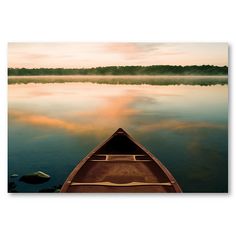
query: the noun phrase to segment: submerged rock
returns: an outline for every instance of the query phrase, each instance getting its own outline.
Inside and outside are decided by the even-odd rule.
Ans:
[[[30,184],[39,184],[47,182],[51,177],[47,174],[41,171],[36,171],[38,172],[35,172],[31,174],[25,175],[20,178],[20,181]]]
[[[54,186],[52,187],[39,190],[39,192],[44,193],[51,193],[60,192],[60,190],[62,186],[63,185],[56,185],[58,186]]]
[[[13,193],[17,192],[16,188],[16,184],[13,182],[9,182],[8,185],[8,191],[9,193]]]

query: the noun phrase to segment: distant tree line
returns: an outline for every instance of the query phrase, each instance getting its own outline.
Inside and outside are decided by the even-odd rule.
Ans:
[[[197,65],[189,66],[181,66],[159,65],[153,65],[151,66],[110,66],[104,67],[86,68],[82,68],[78,69],[74,68],[69,69],[67,68],[35,68],[31,69],[27,68],[8,68],[8,76],[16,76],[39,75],[228,75],[228,66],[219,66],[207,65],[195,66]]]

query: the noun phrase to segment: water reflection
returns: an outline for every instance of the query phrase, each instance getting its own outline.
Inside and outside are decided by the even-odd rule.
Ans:
[[[76,163],[90,150],[119,127],[123,127],[155,154],[160,154],[159,158],[167,166],[182,185],[184,191],[204,191],[227,191],[227,86],[213,86],[209,87],[193,86],[108,85],[72,83],[68,84],[43,84],[9,85],[9,174],[16,172],[22,173],[28,170],[44,167],[57,176],[52,184],[57,185],[61,184]],[[37,191],[29,186],[22,185],[18,187],[20,191]],[[222,173],[219,187],[215,182],[219,180],[218,172]],[[56,141],[60,149],[52,148]],[[25,147],[35,150],[32,155]],[[70,146],[72,139],[76,146]],[[58,167],[64,169],[59,174]],[[70,153],[65,152],[69,147]],[[43,161],[40,155],[44,156]],[[194,187],[190,184],[194,182]]]

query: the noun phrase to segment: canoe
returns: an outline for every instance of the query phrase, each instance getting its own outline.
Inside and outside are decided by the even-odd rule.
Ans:
[[[139,193],[148,192],[182,192],[180,187],[175,179],[163,164],[151,153],[147,149],[137,142],[125,131],[120,127],[112,136],[92,151],[84,158],[78,164],[68,177],[62,187],[60,192],[93,192],[97,193],[104,192],[141,192]]]

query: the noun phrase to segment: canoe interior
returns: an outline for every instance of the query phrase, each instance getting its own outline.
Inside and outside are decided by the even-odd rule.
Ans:
[[[150,155],[152,155],[131,139],[131,138],[126,132],[119,128],[107,142],[99,148],[87,156],[84,161],[78,165],[68,178],[64,185],[63,184],[62,192],[178,192],[178,185],[171,174],[159,163]]]
[[[119,133],[116,135],[99,149],[95,154],[136,154],[145,154],[145,152],[138,146],[127,136],[121,133]]]

